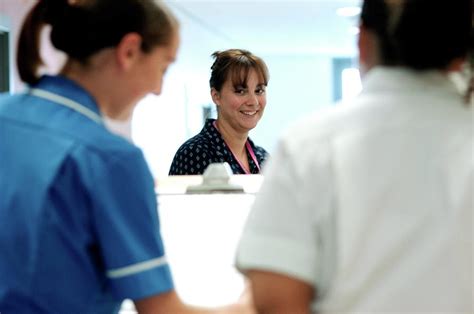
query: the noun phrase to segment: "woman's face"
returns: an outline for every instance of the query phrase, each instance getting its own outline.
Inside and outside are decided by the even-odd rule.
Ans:
[[[220,91],[212,89],[211,93],[213,100],[218,107],[218,119],[221,123],[225,123],[232,127],[236,132],[247,132],[256,127],[263,114],[266,104],[266,94],[264,82],[259,80],[259,77],[255,69],[250,69],[247,80],[247,86],[233,86],[232,80],[228,77]]]
[[[175,61],[179,45],[179,35],[175,34],[170,44],[166,46],[159,46],[144,56],[141,65],[141,80],[145,93],[152,93],[158,95],[161,93],[164,76],[170,64]]]
[[[126,93],[121,100],[127,102],[127,108],[124,108],[123,115],[126,119],[130,115],[136,105],[142,98],[151,93],[158,95],[161,94],[164,76],[170,64],[175,61],[179,45],[179,35],[176,33],[168,46],[159,46],[147,53],[140,52],[140,56],[136,62],[127,74],[127,79],[126,84],[123,88],[122,94]]]

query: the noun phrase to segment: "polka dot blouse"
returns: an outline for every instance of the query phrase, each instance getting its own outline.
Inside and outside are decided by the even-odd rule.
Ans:
[[[178,150],[175,155],[170,168],[169,175],[193,175],[202,174],[209,164],[219,162],[227,162],[230,166],[234,174],[245,174],[245,170],[240,165],[226,144],[218,130],[213,126],[215,119],[207,119],[203,128],[200,133],[185,142]],[[248,150],[247,153],[251,174],[258,174],[263,162],[267,159],[268,153],[262,148],[255,145],[249,138],[248,141],[254,153],[259,166],[256,165]]]

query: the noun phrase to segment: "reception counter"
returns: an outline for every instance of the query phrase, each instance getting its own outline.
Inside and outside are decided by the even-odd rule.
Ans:
[[[237,244],[249,211],[263,178],[259,175],[232,175],[231,183],[243,187],[243,193],[226,193],[213,191],[197,194],[187,194],[186,189],[190,186],[200,184],[203,176],[173,176],[157,180],[156,187],[158,206],[162,237],[164,242],[166,253],[174,279],[177,292],[185,303],[202,306],[217,306],[234,302],[238,299],[244,288],[244,277],[237,272],[234,266],[234,261]],[[129,301],[124,303],[122,314],[129,313],[134,306]]]

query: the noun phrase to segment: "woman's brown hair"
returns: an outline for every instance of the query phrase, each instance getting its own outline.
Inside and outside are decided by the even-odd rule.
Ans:
[[[84,63],[95,53],[105,48],[116,46],[127,33],[134,32],[139,34],[142,38],[142,50],[147,53],[155,46],[166,45],[170,42],[177,25],[177,21],[171,13],[162,5],[153,0],[41,0],[35,4],[26,17],[19,37],[17,53],[17,64],[20,77],[25,83],[34,84],[38,79],[38,68],[43,64],[39,50],[40,33],[43,27],[47,24],[51,25],[51,42],[55,48],[64,52],[71,58]]]
[[[264,61],[247,50],[239,49],[231,49],[223,51],[215,51],[212,55],[215,59],[211,69],[210,87],[220,91],[227,78],[230,78],[234,86],[246,86],[249,72],[252,68],[256,71],[260,79],[265,86],[268,84],[269,78],[268,69]]]

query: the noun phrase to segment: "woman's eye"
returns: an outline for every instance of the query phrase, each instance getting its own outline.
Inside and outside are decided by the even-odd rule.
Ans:
[[[245,92],[245,90],[243,89],[236,89],[235,92],[236,94],[243,95]]]
[[[263,89],[257,89],[256,92],[257,95],[261,95],[265,93],[265,90]]]

